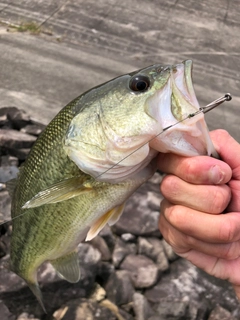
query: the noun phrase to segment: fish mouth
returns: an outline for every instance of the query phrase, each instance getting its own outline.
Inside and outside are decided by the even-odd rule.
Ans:
[[[186,60],[179,64],[168,66],[165,70],[169,75],[168,81],[164,87],[156,93],[155,97],[148,101],[148,110],[157,121],[159,130],[162,130],[162,134],[157,138],[150,142],[150,146],[154,149],[160,152],[171,152],[185,156],[193,156],[206,154],[210,155],[214,152],[214,148],[205,121],[203,113],[198,113],[193,116],[189,116],[199,111],[199,104],[197,100],[193,86],[192,77],[192,66],[193,64],[191,60]]]
[[[181,121],[190,114],[195,112],[199,110],[199,104],[197,100],[193,86],[192,76],[192,72],[193,64],[191,60],[187,60],[179,64],[172,66],[170,73],[171,85],[172,89],[171,102],[171,111],[176,120]]]

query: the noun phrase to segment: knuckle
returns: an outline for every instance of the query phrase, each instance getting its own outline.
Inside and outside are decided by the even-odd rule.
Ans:
[[[225,221],[224,224],[221,225],[219,229],[219,240],[223,242],[224,243],[230,243],[234,241],[235,233],[234,223],[232,223],[231,219],[229,219]]]
[[[196,169],[196,165],[195,160],[194,158],[186,158],[184,164],[184,177],[186,181],[193,181],[195,177],[196,176],[192,173],[195,173]]]
[[[223,212],[226,208],[231,198],[231,193],[228,187],[224,185],[220,186],[216,187],[218,188],[214,188],[212,195],[212,200],[210,206],[211,212],[215,213],[219,213]]]
[[[184,238],[184,242],[186,246],[192,249],[195,248],[196,240],[195,238],[189,235],[185,235]]]
[[[221,254],[221,258],[225,259],[226,260],[231,260],[235,259],[239,257],[239,250],[236,250],[235,242],[233,243],[231,243],[226,246],[225,247],[222,251]]]
[[[165,198],[166,197],[167,199],[171,199],[173,198],[177,195],[179,194],[179,182],[177,178],[175,176],[171,175],[167,175],[162,181],[160,188],[161,191]]]

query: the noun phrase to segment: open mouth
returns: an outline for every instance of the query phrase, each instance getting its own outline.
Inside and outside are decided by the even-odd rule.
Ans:
[[[194,91],[192,80],[192,60],[187,60],[179,64],[176,65],[171,68],[171,85],[172,89],[171,104],[171,111],[176,120],[180,121],[184,119],[188,114],[195,112],[199,109],[199,105]]]

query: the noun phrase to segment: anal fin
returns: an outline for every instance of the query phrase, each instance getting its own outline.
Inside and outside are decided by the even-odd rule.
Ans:
[[[78,282],[80,278],[80,271],[79,260],[78,255],[76,251],[74,251],[69,254],[61,257],[57,259],[49,261],[55,269],[60,277],[63,278],[69,282],[74,283]]]
[[[98,235],[98,234],[104,227],[107,223],[111,226],[112,225],[117,222],[123,212],[125,203],[123,203],[123,204],[112,209],[107,212],[102,216],[93,224],[88,232],[87,236],[85,240],[85,241],[89,241],[93,239],[94,237]]]

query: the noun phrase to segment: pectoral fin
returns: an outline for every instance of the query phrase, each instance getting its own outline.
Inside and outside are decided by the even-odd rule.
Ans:
[[[61,257],[57,259],[49,261],[56,270],[58,274],[61,278],[63,278],[69,282],[74,283],[78,282],[80,278],[80,271],[78,253],[75,251],[67,255]]]
[[[123,203],[123,204],[112,209],[106,213],[95,222],[91,227],[89,231],[85,240],[85,241],[89,241],[93,239],[94,237],[98,235],[98,234],[104,227],[107,223],[111,226],[112,225],[117,222],[121,215],[123,211],[125,203]]]
[[[41,191],[31,199],[24,204],[22,208],[24,209],[37,207],[45,204],[54,203],[70,199],[79,195],[86,192],[92,191],[92,189],[90,185],[86,183],[84,184],[85,181],[80,177],[72,177],[74,178],[67,179],[52,185],[48,188],[42,191]]]

